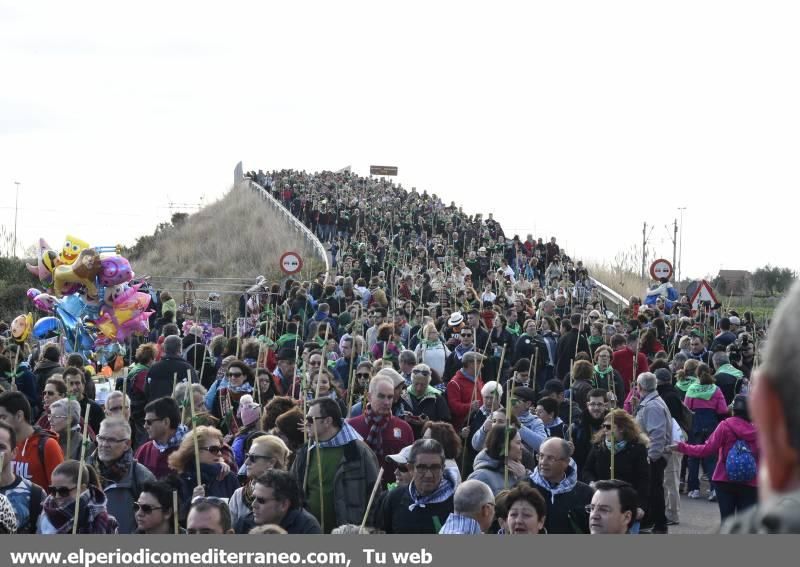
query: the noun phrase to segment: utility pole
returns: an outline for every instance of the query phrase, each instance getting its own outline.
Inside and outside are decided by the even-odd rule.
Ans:
[[[674,219],[674,228],[672,241],[673,245],[673,257],[672,261],[673,269],[673,276],[675,275],[674,271],[677,265],[676,261],[677,259],[677,240],[678,228],[677,219]]]
[[[683,224],[683,213],[687,207],[681,207],[678,209],[680,212],[680,228],[679,251],[677,268],[678,282],[682,281],[681,276],[682,252],[682,246]]]
[[[13,250],[13,255],[16,259],[17,255],[16,251],[17,249],[17,229],[18,207],[18,199],[20,182],[15,181],[16,188],[15,205],[14,229]]]
[[[642,245],[642,257],[641,278],[645,280],[646,266],[646,255],[647,257],[646,247],[647,239],[646,234],[647,224],[648,223],[644,222],[642,236],[643,236]]]

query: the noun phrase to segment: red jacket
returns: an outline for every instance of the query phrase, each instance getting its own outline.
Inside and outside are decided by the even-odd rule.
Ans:
[[[451,414],[451,420],[457,432],[463,427],[466,421],[472,400],[476,400],[480,407],[483,403],[481,391],[484,385],[483,381],[479,376],[474,383],[464,375],[462,370],[459,370],[448,383],[446,391],[447,399]],[[473,393],[473,388],[477,388],[477,391]]]
[[[384,470],[383,481],[384,487],[388,482],[393,482],[396,465],[392,459],[386,459],[387,456],[399,453],[401,449],[413,444],[415,440],[412,428],[407,422],[393,415],[388,425],[383,431],[382,438],[382,449],[383,455],[377,456],[379,464]],[[370,429],[366,421],[366,416],[362,415],[348,419],[347,423],[353,427],[363,438],[366,444]]]
[[[136,452],[135,459],[151,471],[159,481],[165,478],[171,473],[168,463],[168,456],[177,450],[177,446],[167,449],[162,453],[156,448],[152,440],[151,440],[140,446]]]
[[[633,378],[633,361],[635,352],[627,346],[614,352],[612,356],[612,366],[621,376],[625,385],[626,395],[630,391]],[[646,355],[640,351],[637,358],[638,362],[637,369],[638,374],[649,371],[649,366]]]

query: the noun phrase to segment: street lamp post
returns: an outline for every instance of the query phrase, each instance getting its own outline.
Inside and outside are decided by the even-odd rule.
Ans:
[[[16,190],[15,201],[15,207],[14,228],[13,251],[13,255],[16,259],[17,255],[16,251],[17,249],[17,229],[18,207],[18,199],[20,182],[15,181]]]
[[[680,212],[680,231],[679,252],[677,270],[678,278],[677,280],[679,284],[681,280],[682,249],[683,222],[683,213],[687,207],[679,207],[678,209]]]

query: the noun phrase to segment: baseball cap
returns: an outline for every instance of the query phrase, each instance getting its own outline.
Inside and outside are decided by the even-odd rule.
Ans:
[[[400,452],[396,454],[388,455],[387,458],[393,461],[397,464],[406,464],[409,462],[409,458],[411,450],[411,446],[410,445],[400,450]]]

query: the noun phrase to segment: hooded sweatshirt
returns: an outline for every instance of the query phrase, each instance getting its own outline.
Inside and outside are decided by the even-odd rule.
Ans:
[[[18,441],[16,448],[16,458],[13,463],[16,474],[42,487],[50,486],[51,475],[53,470],[64,461],[63,451],[60,446],[57,435],[52,431],[34,427],[34,431],[27,439]],[[43,451],[39,452],[41,438],[44,442]]]
[[[499,459],[495,459],[488,455],[487,451],[484,449],[476,457],[474,463],[474,471],[469,475],[468,480],[478,480],[487,484],[495,495],[506,488],[512,488],[519,482],[525,477],[515,477],[509,469],[508,481],[508,485],[505,484],[505,469],[504,462]]]
[[[738,439],[744,440],[747,444],[756,460],[757,467],[759,462],[759,451],[756,430],[752,423],[739,417],[734,416],[722,421],[703,445],[690,445],[682,441],[677,444],[677,450],[687,456],[700,458],[712,456],[717,453],[717,462],[712,477],[713,482],[733,482],[728,480],[725,462],[729,452]],[[744,484],[754,487],[758,486],[757,477]]]

